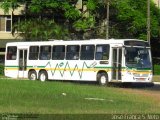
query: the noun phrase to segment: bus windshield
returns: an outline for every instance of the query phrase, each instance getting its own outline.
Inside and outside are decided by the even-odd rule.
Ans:
[[[126,47],[125,52],[126,61],[126,65],[127,67],[138,68],[150,68],[152,67],[151,60],[150,51],[149,53],[150,49],[146,48],[134,47]]]

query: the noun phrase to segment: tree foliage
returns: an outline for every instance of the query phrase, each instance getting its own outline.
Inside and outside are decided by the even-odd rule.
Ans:
[[[14,27],[18,28],[19,32],[20,31],[19,35],[23,37],[24,39],[25,37],[25,40],[29,41],[33,40],[31,41],[36,41],[47,40],[51,38],[62,39],[68,39],[64,37],[66,37],[68,33],[67,29],[64,28],[64,27],[57,24],[52,20],[45,19],[41,20],[39,19],[35,20],[33,19],[29,19],[31,20],[23,21],[17,26],[15,25]]]
[[[117,31],[118,35],[118,37],[123,38],[138,38],[146,40],[147,38],[147,1],[145,0],[115,0],[112,4],[111,6],[114,11],[116,11],[111,17],[111,21],[114,27],[113,29],[114,29]],[[151,4],[151,38],[152,38],[158,37],[159,31],[160,21],[160,13],[158,9],[152,1]]]
[[[110,5],[110,13],[109,30],[109,34],[110,38],[138,38],[146,40],[147,36],[147,1],[145,0],[87,0],[83,1],[84,8],[87,7],[84,10],[76,8],[76,4],[78,0],[72,0],[72,2],[69,0],[4,0],[2,4],[1,3],[1,8],[3,8],[5,13],[7,13],[10,7],[14,11],[22,3],[26,5],[25,13],[26,19],[17,25],[15,24],[13,28],[23,32],[19,35],[21,35],[27,40],[36,40],[59,39],[82,39],[86,38],[84,34],[88,34],[88,38],[98,37],[105,38],[106,9],[107,3],[109,1]],[[151,39],[158,38],[160,33],[160,11],[151,1]],[[74,37],[71,35],[74,34]]]
[[[29,1],[21,0],[6,0],[1,4],[1,8],[3,8],[5,13],[7,13],[10,9],[14,10],[17,7],[22,3],[26,5],[26,8],[24,12],[26,17],[24,21],[21,21],[21,23],[16,25],[16,23],[13,28],[14,28],[13,33],[18,27],[18,31],[22,31],[22,34],[19,35],[21,35],[27,40],[31,39],[34,40],[45,40],[53,38],[56,39],[66,39],[70,38],[70,34],[73,33],[76,37],[78,34],[82,34],[81,36],[89,29],[94,27],[95,23],[95,19],[94,21],[95,16],[93,11],[94,11],[97,6],[97,1],[99,0],[90,0],[85,3],[88,8],[84,11],[77,9],[75,4],[77,3],[77,0],[72,0],[72,3],[67,0],[27,0]],[[85,14],[88,12],[90,12],[89,16],[86,17]],[[54,20],[54,25],[53,23]],[[31,26],[33,27],[28,27]]]

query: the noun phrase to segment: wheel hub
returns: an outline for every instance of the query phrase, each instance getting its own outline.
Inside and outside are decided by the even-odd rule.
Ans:
[[[106,77],[104,76],[102,76],[100,80],[102,84],[105,84],[106,82]]]

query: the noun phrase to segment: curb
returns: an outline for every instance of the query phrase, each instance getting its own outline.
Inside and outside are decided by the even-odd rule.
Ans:
[[[160,85],[160,82],[152,82],[156,85]]]

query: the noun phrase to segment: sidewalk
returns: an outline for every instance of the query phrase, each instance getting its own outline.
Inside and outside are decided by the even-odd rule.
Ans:
[[[154,84],[159,85],[160,85],[160,82],[153,82]]]
[[[153,78],[153,83],[156,85],[160,85],[160,75],[154,75]]]

